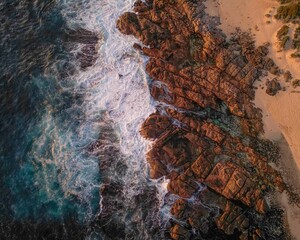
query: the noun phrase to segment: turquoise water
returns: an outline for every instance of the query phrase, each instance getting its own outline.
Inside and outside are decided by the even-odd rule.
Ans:
[[[156,185],[161,184],[150,181],[145,156],[148,143],[139,136],[139,126],[150,113],[154,111],[149,94],[145,70],[145,59],[131,47],[136,40],[132,37],[122,35],[115,27],[116,18],[122,13],[132,8],[134,0],[53,0],[49,1],[3,0],[0,4],[0,62],[0,239],[109,239],[116,236],[126,236],[130,239],[154,239],[153,235],[159,234],[160,221],[158,209],[163,203],[165,187],[156,192]],[[84,48],[84,43],[66,42],[66,34],[79,29],[87,29],[101,37],[97,46],[98,58],[94,65],[83,70],[77,57],[79,52]],[[104,186],[111,187],[112,191],[101,192]],[[116,232],[116,225],[120,231]]]
[[[76,80],[78,72],[72,75],[68,69],[76,68],[78,64],[71,53],[72,46],[65,44],[62,36],[67,28],[66,20],[62,14],[63,4],[59,1],[12,1],[6,0],[0,2],[1,22],[0,40],[1,44],[0,67],[1,82],[0,87],[0,108],[1,144],[0,213],[0,218],[10,218],[20,221],[26,220],[39,221],[63,221],[71,216],[79,222],[90,221],[99,210],[99,178],[98,159],[87,152],[86,146],[96,139],[100,130],[95,127],[97,120],[87,117],[81,106],[85,94],[83,88],[79,86]]]

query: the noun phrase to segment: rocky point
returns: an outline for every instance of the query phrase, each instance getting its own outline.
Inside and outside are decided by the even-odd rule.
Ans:
[[[280,172],[270,165],[271,157],[261,154],[252,143],[262,141],[259,136],[263,131],[262,112],[252,104],[255,94],[253,84],[267,71],[275,73],[279,70],[268,56],[268,46],[255,47],[253,40],[249,34],[238,31],[229,40],[218,28],[218,19],[206,15],[203,1],[185,0],[145,0],[134,3],[134,12],[126,12],[117,20],[117,27],[123,34],[132,35],[139,40],[133,47],[148,57],[146,70],[151,80],[149,87],[150,94],[157,102],[157,111],[149,116],[142,125],[140,132],[145,138],[153,140],[153,146],[146,156],[150,167],[150,175],[154,180],[165,176],[169,181],[167,188],[170,194],[174,194],[176,198],[170,211],[172,216],[165,234],[166,238],[179,239],[287,239],[282,222],[282,210],[275,208],[266,197],[276,191],[289,191]]]

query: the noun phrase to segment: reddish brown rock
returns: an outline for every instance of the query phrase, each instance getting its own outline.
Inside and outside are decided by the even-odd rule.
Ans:
[[[118,29],[124,34],[129,35],[133,35],[138,38],[141,36],[141,27],[140,22],[136,14],[131,12],[126,12],[128,13],[125,13],[118,19],[117,24]]]
[[[223,230],[226,234],[231,235],[233,234],[235,229],[239,229],[242,231],[247,229],[249,225],[249,221],[244,215],[243,216],[242,209],[227,201],[226,206],[222,215],[220,215],[216,220],[217,227]]]
[[[155,139],[159,137],[162,133],[170,127],[172,123],[171,123],[170,119],[157,113],[154,113],[150,115],[142,125],[140,132],[140,133],[144,138],[151,139]]]
[[[269,80],[266,82],[267,90],[266,88],[266,93],[271,96],[272,96],[276,95],[279,90],[281,90],[281,86],[277,79],[274,79],[270,81]]]
[[[122,33],[133,35],[142,42],[143,46],[136,44],[135,48],[150,58],[145,67],[151,80],[150,87],[151,96],[162,104],[158,107],[158,111],[147,118],[141,128],[141,134],[146,138],[155,140],[151,149],[147,154],[147,160],[150,166],[150,177],[155,179],[165,177],[169,179],[168,191],[178,197],[171,209],[172,216],[184,224],[171,223],[170,235],[171,239],[197,239],[200,235],[210,237],[212,225],[229,239],[238,230],[241,239],[248,237],[254,239],[268,234],[259,230],[257,225],[262,224],[263,214],[270,210],[265,198],[265,191],[285,190],[286,186],[280,173],[268,164],[268,160],[249,144],[253,138],[257,139],[263,130],[261,111],[252,104],[255,94],[253,84],[265,69],[269,71],[278,70],[273,61],[267,57],[268,50],[266,46],[256,48],[250,35],[239,31],[228,42],[225,35],[216,27],[215,20],[206,15],[203,1],[181,0],[150,0],[145,2],[137,1],[133,9],[138,13],[126,13],[119,18],[117,26]],[[246,217],[250,215],[252,222]]]
[[[171,209],[171,214],[178,219],[182,218],[184,214],[188,204],[186,200],[182,199],[178,199],[173,205]]]
[[[203,155],[200,155],[198,159],[195,161],[191,167],[192,170],[197,180],[203,182],[211,172],[213,168],[213,159],[208,159],[208,157],[204,157]]]
[[[175,179],[170,181],[168,185],[168,191],[179,196],[183,198],[190,198],[199,188],[199,186],[196,180],[193,177],[192,171],[188,170],[184,173],[183,173],[180,175]]]
[[[185,240],[190,239],[191,233],[185,228],[177,224],[175,226],[170,229],[170,234],[172,238],[172,239],[177,240]]]

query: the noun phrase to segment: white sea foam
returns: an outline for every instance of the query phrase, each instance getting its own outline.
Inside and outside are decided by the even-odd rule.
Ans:
[[[104,38],[100,48],[100,55],[96,64],[87,71],[80,74],[77,79],[77,87],[78,91],[83,91],[86,97],[81,107],[85,112],[88,123],[96,124],[95,120],[99,118],[100,110],[106,110],[110,119],[112,119],[118,128],[117,130],[120,138],[120,149],[126,160],[126,164],[129,170],[125,178],[127,188],[125,193],[128,199],[138,194],[141,189],[139,189],[140,182],[146,182],[149,178],[145,155],[149,142],[143,139],[139,133],[139,127],[144,120],[150,113],[154,111],[154,106],[151,102],[145,70],[145,64],[146,58],[132,48],[133,43],[137,41],[134,37],[122,35],[116,28],[116,21],[119,15],[131,9],[134,1],[108,0],[91,1],[83,7],[84,11],[78,11],[78,5],[73,5],[68,3],[65,14],[68,15],[68,11],[75,11],[77,14],[76,18],[71,19],[67,22],[71,27],[75,26],[77,22],[85,23],[85,28],[102,34]],[[165,192],[164,187],[160,188],[161,183],[156,185],[162,190],[158,192],[162,202]],[[71,175],[75,175],[75,170]]]
[[[126,159],[126,164],[130,170],[127,181],[130,187],[126,189],[129,197],[138,193],[138,182],[148,177],[146,163],[144,158],[147,144],[139,135],[139,126],[148,115],[153,111],[148,90],[146,75],[144,71],[144,58],[137,52],[131,49],[135,38],[122,35],[115,27],[117,17],[122,13],[131,9],[133,1],[111,1],[105,0],[101,1],[91,0],[79,1],[64,2],[63,13],[69,26],[74,28],[81,26],[93,31],[103,34],[104,38],[100,45],[99,58],[95,65],[86,71],[71,77],[67,80],[51,79],[53,86],[59,86],[58,99],[64,93],[83,96],[83,102],[61,109],[53,100],[53,92],[49,91],[49,100],[45,92],[45,97],[49,102],[38,125],[32,126],[28,131],[32,133],[40,129],[44,132],[36,134],[31,151],[29,155],[36,169],[33,177],[34,186],[37,188],[41,206],[32,208],[37,210],[44,205],[52,202],[56,204],[54,217],[60,218],[64,214],[62,209],[66,207],[65,198],[71,197],[77,199],[79,203],[79,214],[86,222],[95,216],[92,205],[93,195],[99,192],[99,177],[98,158],[87,154],[86,147],[91,143],[97,140],[101,126],[100,122],[102,111],[105,110],[118,128],[116,130],[120,137],[120,148]],[[47,83],[41,79],[36,79],[35,84],[44,90]],[[23,208],[23,202],[12,207],[16,214]],[[21,168],[21,173],[27,174],[31,167],[24,164]],[[56,187],[58,183],[63,193]],[[61,112],[54,114],[57,109]],[[50,213],[54,208],[48,209]]]
[[[103,40],[99,45],[99,58],[94,66],[74,77],[71,84],[66,84],[65,90],[85,97],[80,105],[75,105],[63,114],[69,114],[80,124],[62,128],[57,127],[57,119],[53,119],[50,108],[43,119],[42,123],[53,141],[51,152],[54,162],[41,154],[36,157],[41,165],[50,166],[54,164],[59,171],[58,179],[65,196],[75,196],[88,210],[83,214],[86,221],[94,216],[90,203],[93,193],[100,189],[98,178],[99,172],[97,157],[87,156],[84,149],[88,144],[97,140],[99,131],[102,111],[106,111],[107,115],[114,123],[120,139],[120,149],[125,158],[125,163],[129,169],[124,180],[126,188],[124,194],[129,200],[141,191],[140,186],[149,182],[149,178],[145,154],[150,143],[142,138],[139,133],[140,126],[147,116],[154,111],[154,105],[151,101],[145,70],[145,64],[146,58],[132,48],[133,43],[137,41],[134,37],[122,35],[116,28],[116,21],[119,15],[131,9],[134,1],[130,0],[125,1],[119,0],[85,0],[80,2],[78,0],[65,2],[63,13],[67,20],[67,24],[72,28],[82,25],[86,28],[103,36]],[[161,208],[164,204],[164,197],[166,193],[166,180],[149,183],[158,187],[158,195]],[[43,177],[49,198],[53,193],[51,186],[53,180],[45,171]],[[41,135],[36,141],[36,149],[42,149],[49,139],[45,135]],[[81,111],[76,118],[76,110]]]

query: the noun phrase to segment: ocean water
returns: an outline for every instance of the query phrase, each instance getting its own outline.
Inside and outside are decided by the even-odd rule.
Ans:
[[[133,219],[139,216],[145,216],[143,200],[137,201],[134,207],[129,211],[133,198],[145,193],[149,188],[161,207],[165,193],[165,180],[154,182],[149,179],[147,166],[144,156],[149,143],[143,140],[139,135],[139,126],[154,108],[148,92],[147,77],[144,70],[145,58],[131,48],[135,40],[131,37],[121,35],[115,27],[116,18],[122,13],[131,9],[134,1],[126,0],[53,0],[49,1],[3,0],[0,3],[0,40],[1,44],[0,57],[0,174],[0,239],[42,239],[106,239],[101,225],[104,200],[100,190],[103,184],[117,179],[122,185],[121,221],[125,224],[125,236],[139,232],[139,238],[151,239],[142,220],[138,221]],[[83,70],[76,56],[83,44],[66,42],[64,36],[70,29],[75,30],[83,28],[99,35],[97,59],[93,66]],[[126,170],[120,175],[117,167],[111,167],[106,173],[101,167],[107,159],[107,149],[112,146],[117,149],[118,156],[111,155],[111,161],[121,162]],[[89,148],[99,140],[103,141],[100,148]],[[131,229],[134,221],[139,225],[135,230]],[[148,226],[153,221],[148,219]]]

